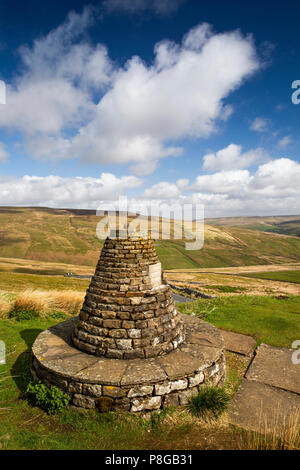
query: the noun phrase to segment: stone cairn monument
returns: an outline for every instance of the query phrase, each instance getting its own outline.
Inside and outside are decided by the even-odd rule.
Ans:
[[[225,378],[225,363],[223,338],[219,330],[195,316],[181,315],[177,311],[170,288],[163,279],[160,265],[152,239],[148,237],[122,237],[118,231],[116,237],[107,237],[93,277],[87,291],[79,317],[69,319],[39,334],[33,346],[32,374],[36,380],[41,380],[48,385],[56,385],[70,395],[72,404],[78,407],[133,412],[156,410],[168,406],[185,405],[191,396],[198,393],[199,388],[205,384],[222,385]]]

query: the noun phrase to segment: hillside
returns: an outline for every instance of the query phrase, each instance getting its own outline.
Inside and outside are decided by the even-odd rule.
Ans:
[[[300,214],[295,216],[280,216],[258,217],[230,217],[226,218],[206,219],[207,223],[215,226],[238,227],[245,228],[249,229],[277,233],[287,235],[296,236],[300,236]]]
[[[96,225],[101,218],[95,215],[95,211],[37,208],[0,207],[0,257],[25,259],[46,262],[46,261],[76,265],[94,266],[98,259],[103,242],[96,237]],[[205,224],[205,242],[203,250],[193,251],[185,250],[184,241],[170,240],[160,240],[155,242],[156,248],[164,269],[237,266],[291,263],[300,261],[300,238],[274,234],[242,227],[223,226],[219,227]]]

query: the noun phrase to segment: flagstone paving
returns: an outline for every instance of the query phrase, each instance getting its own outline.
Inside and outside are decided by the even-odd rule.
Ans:
[[[275,347],[265,344],[261,344],[256,351],[255,357],[246,374],[246,378],[249,380],[261,382],[279,388],[296,393],[300,395],[300,365],[294,364],[293,365],[292,358],[293,351],[288,349]]]
[[[255,350],[256,340],[250,336],[244,335],[229,331],[221,330],[224,339],[225,345],[225,349],[231,352],[237,353],[246,356],[251,356]]]
[[[286,424],[293,420],[293,416],[300,408],[300,395],[290,392],[258,382],[250,380],[244,378],[240,386],[231,403],[229,411],[229,422],[249,430],[260,432],[269,431],[278,431]]]
[[[261,344],[258,348],[241,384],[231,403],[228,415],[230,423],[237,425],[245,429],[261,432],[265,430],[272,431],[279,434],[281,428],[286,425],[298,416],[300,426],[300,365],[293,364],[292,359],[292,350]]]

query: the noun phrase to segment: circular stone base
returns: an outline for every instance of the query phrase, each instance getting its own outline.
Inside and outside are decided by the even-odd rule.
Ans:
[[[223,385],[225,378],[225,367],[224,342],[221,332],[213,326],[195,317],[186,315],[180,315],[185,327],[186,337],[185,342],[175,350],[164,356],[159,356],[154,358],[121,360],[93,356],[77,349],[72,345],[71,337],[77,318],[72,318],[46,330],[39,334],[33,345],[32,373],[34,378],[42,380],[47,385],[55,385],[71,396],[71,404],[83,408],[91,408],[98,407],[102,412],[111,410],[137,412],[149,410],[155,410],[169,406],[185,405],[191,396],[198,393],[200,387],[204,384]]]

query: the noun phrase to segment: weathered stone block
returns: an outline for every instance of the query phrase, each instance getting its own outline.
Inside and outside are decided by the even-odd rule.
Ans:
[[[193,376],[188,378],[189,383],[189,387],[194,387],[202,383],[203,383],[204,379],[204,374],[203,372],[199,372]]]
[[[178,379],[180,380],[172,381],[170,383],[170,390],[172,391],[179,390],[183,390],[187,388],[188,384],[188,380],[186,379]]]
[[[146,396],[147,395],[152,395],[153,390],[153,386],[151,385],[149,386],[137,386],[133,388],[130,389],[127,395],[128,397],[129,398]]]
[[[122,359],[123,357],[123,351],[116,349],[112,349],[108,348],[106,352],[106,356],[107,358],[118,359]]]
[[[164,396],[164,400],[163,404],[164,408],[167,407],[174,406],[178,406],[179,402],[179,399],[178,392],[173,392],[169,394]]]
[[[70,393],[72,393],[81,394],[82,390],[82,384],[79,382],[71,382],[69,385],[68,389]]]
[[[135,327],[135,323],[134,321],[130,321],[124,320],[122,323],[122,328],[129,329],[131,329]]]
[[[121,326],[121,321],[119,320],[114,319],[110,319],[108,320],[103,320],[103,327],[106,328],[120,328]]]
[[[118,412],[125,412],[129,411],[130,407],[130,400],[127,398],[116,398],[114,402],[114,410]]]
[[[126,390],[123,389],[119,387],[113,386],[103,386],[102,391],[103,396],[108,396],[112,398],[117,398],[125,397],[126,395]]]
[[[116,343],[118,348],[123,350],[127,350],[132,348],[132,340],[130,339],[116,339]]]
[[[152,410],[159,409],[161,405],[161,397],[155,396],[148,398],[137,398],[132,401],[131,412],[136,412],[146,410]]]
[[[218,363],[217,363],[215,364],[214,364],[210,367],[205,370],[205,375],[206,379],[210,379],[216,374],[219,372],[220,367]]]
[[[144,358],[144,350],[142,349],[132,349],[128,350],[125,350],[124,353],[124,359],[136,359],[140,358],[140,359]]]
[[[141,338],[141,331],[140,329],[136,329],[135,328],[127,330],[128,337],[133,339],[137,339]]]
[[[94,397],[98,397],[102,395],[102,387],[101,385],[93,384],[83,384],[82,389],[82,394],[84,395],[88,395]]]
[[[79,394],[75,394],[73,397],[73,403],[76,407],[77,406],[84,408],[94,408],[95,406],[95,400],[92,398]]]
[[[111,319],[115,319],[116,317],[116,313],[115,311],[107,310],[108,311],[103,311],[101,317],[102,315],[103,320]]]
[[[127,338],[127,331],[124,329],[112,329],[108,331],[108,335],[111,337],[116,338]]]
[[[155,387],[155,395],[165,395],[170,393],[171,391],[171,387],[170,382],[165,382],[167,383],[160,384],[156,384]]]

